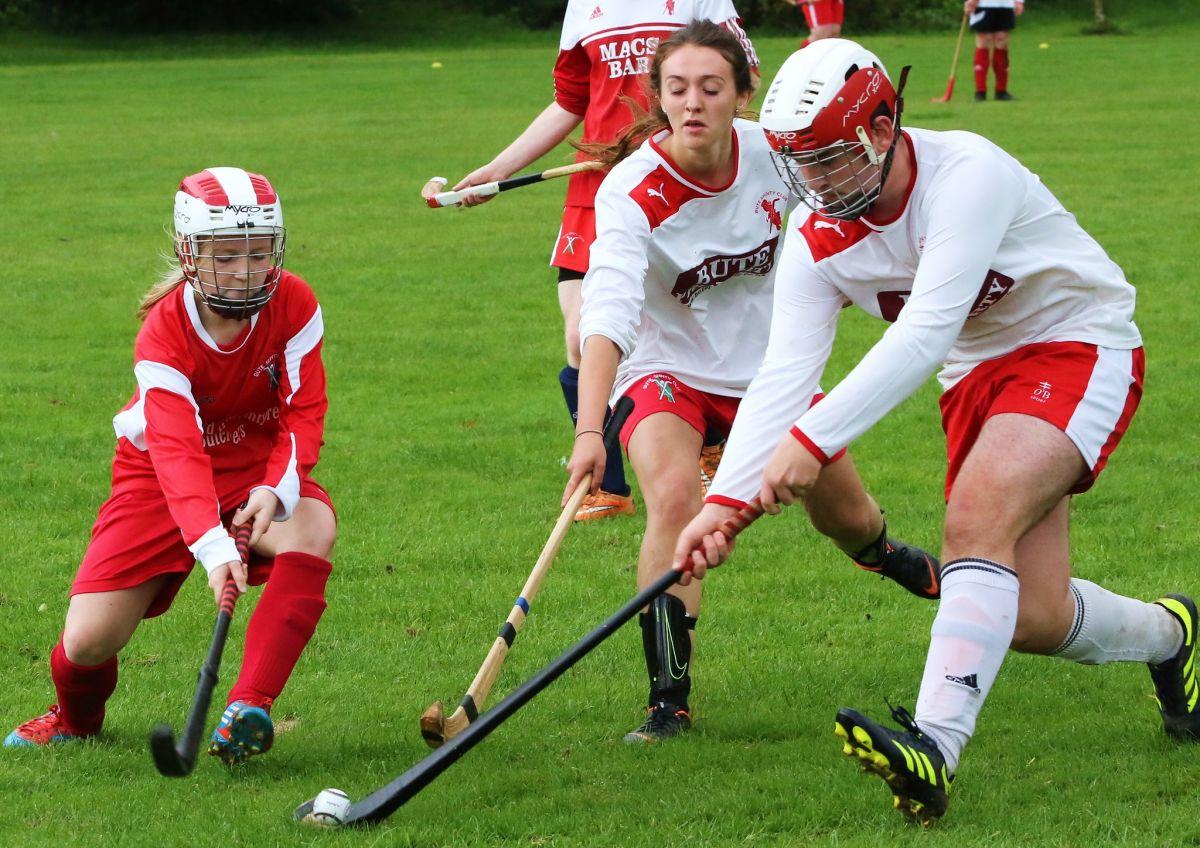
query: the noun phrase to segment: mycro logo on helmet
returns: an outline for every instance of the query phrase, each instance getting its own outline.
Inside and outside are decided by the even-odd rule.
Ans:
[[[236,205],[230,204],[225,207],[225,212],[232,212],[235,214],[245,214],[254,213],[262,211],[262,207],[255,205]]]
[[[770,147],[777,152],[783,153],[787,153],[791,152],[792,143],[798,138],[799,133],[792,131],[783,132],[773,131],[766,131],[767,140]]]
[[[844,113],[842,123],[844,127],[851,116],[855,115],[869,99],[871,99],[879,90],[883,76],[880,72],[873,71],[870,75],[865,88],[863,92],[852,106]]]

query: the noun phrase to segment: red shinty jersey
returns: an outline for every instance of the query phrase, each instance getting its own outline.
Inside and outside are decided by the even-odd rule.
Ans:
[[[753,67],[759,65],[752,43],[741,28],[733,0],[569,0],[564,20],[558,59],[554,71],[555,100],[564,110],[583,117],[583,141],[609,143],[631,124],[634,116],[620,98],[627,96],[645,108],[649,108],[647,76],[658,42],[695,20],[710,20],[722,25],[740,41]],[[571,176],[565,205],[591,207],[605,173],[587,172]],[[580,153],[576,161],[589,158]]]
[[[312,289],[300,278],[284,270],[276,294],[232,343],[219,346],[202,326],[193,290],[185,283],[154,306],[137,336],[133,360],[138,389],[113,422],[118,441],[113,467],[113,490],[161,489],[188,546],[204,561],[201,548],[218,536],[225,536],[219,514],[238,505],[254,487],[268,487],[281,499],[275,520],[288,519],[298,503],[300,482],[317,463],[328,404],[321,353],[323,326],[321,311]]]

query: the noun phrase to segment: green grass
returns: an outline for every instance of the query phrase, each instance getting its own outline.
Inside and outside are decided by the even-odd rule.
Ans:
[[[328,613],[276,713],[297,721],[272,753],[231,776],[205,757],[190,780],[167,782],[153,773],[145,743],[152,721],[181,722],[214,615],[206,587],[193,577],[168,616],[146,623],[121,658],[121,682],[101,741],[52,751],[0,753],[0,845],[625,845],[1034,846],[1200,844],[1196,754],[1163,739],[1143,668],[1089,669],[1021,655],[1009,658],[965,762],[949,817],[935,832],[917,834],[888,809],[886,793],[841,759],[830,730],[836,707],[914,701],[934,609],[848,567],[794,513],[756,525],[733,563],[709,580],[698,659],[695,733],[666,749],[630,750],[618,738],[638,720],[644,689],[638,636],[630,629],[612,639],[373,834],[320,834],[292,826],[290,808],[327,785],[361,796],[424,755],[415,720],[431,700],[456,701],[472,676],[555,518],[570,439],[555,377],[561,362],[560,323],[547,261],[564,187],[529,188],[472,212],[427,211],[416,191],[435,172],[454,178],[487,160],[547,102],[556,36],[503,31],[497,43],[263,45],[211,38],[157,47],[144,39],[100,43],[3,34],[0,153],[0,524],[6,579],[0,594],[0,726],[14,726],[53,700],[46,662],[66,612],[66,591],[108,483],[112,415],[130,395],[134,305],[158,272],[177,179],[209,164],[239,164],[270,174],[286,199],[290,267],[312,282],[325,305],[331,410],[319,478],[335,495],[341,527]],[[1197,446],[1195,258],[1196,114],[1180,93],[1194,74],[1198,25],[1143,26],[1120,38],[1082,38],[1076,21],[1026,19],[1013,44],[1013,104],[969,103],[970,69],[963,59],[955,102],[939,107],[953,33],[870,38],[893,71],[910,61],[909,125],[978,130],[1035,169],[1136,283],[1149,363],[1146,397],[1129,436],[1096,490],[1076,504],[1076,573],[1135,596],[1200,589],[1195,573]],[[573,530],[497,688],[506,692],[631,596],[641,519]],[[940,535],[943,450],[932,382],[854,447],[860,469],[902,536],[932,546]],[[830,373],[844,374],[883,326],[847,313]],[[795,38],[758,41],[769,75]],[[244,610],[226,658],[225,685],[238,665]]]

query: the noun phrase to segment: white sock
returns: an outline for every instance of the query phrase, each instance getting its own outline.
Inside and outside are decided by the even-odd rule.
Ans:
[[[915,720],[920,729],[935,741],[946,760],[948,772],[954,774],[963,749],[973,733],[978,714],[996,677],[1013,637],[1017,619],[1019,586],[1017,574],[1008,567],[979,558],[963,558],[944,564],[941,574],[941,600],[931,631],[931,641],[916,708]]]
[[[1075,605],[1075,614],[1072,626],[1063,642],[1051,654],[1080,664],[1101,664],[1120,661],[1159,664],[1172,658],[1182,646],[1183,632],[1177,620],[1160,606],[1115,594],[1090,581],[1071,579],[1070,588]]]

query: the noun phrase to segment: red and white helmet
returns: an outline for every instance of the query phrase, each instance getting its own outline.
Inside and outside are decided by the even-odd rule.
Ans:
[[[183,179],[175,198],[174,219],[176,252],[185,278],[214,312],[224,317],[247,318],[259,311],[273,296],[281,277],[286,234],[280,200],[272,185],[264,176],[233,167],[212,167]],[[269,250],[264,250],[261,241],[271,239]],[[210,280],[202,281],[199,274],[202,269]]]
[[[832,38],[819,40],[792,54],[783,64],[766,93],[760,120],[781,176],[808,206],[830,217],[853,220],[866,213],[878,197],[889,168],[899,130],[900,98],[879,58],[854,41]],[[892,119],[896,127],[892,148],[882,153],[877,152],[868,137],[872,121],[881,115]]]

